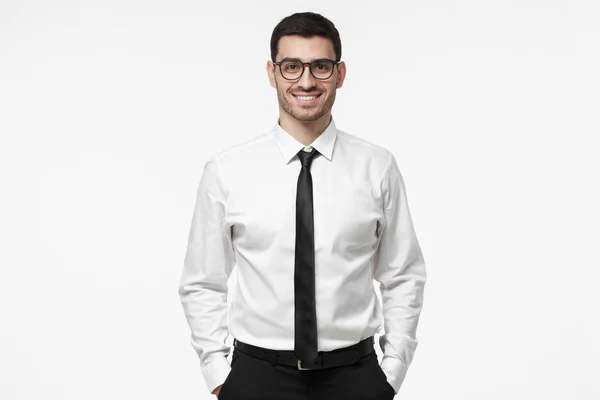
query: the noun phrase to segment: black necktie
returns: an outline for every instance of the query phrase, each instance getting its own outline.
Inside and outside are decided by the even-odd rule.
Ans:
[[[295,304],[295,354],[306,367],[310,366],[318,355],[317,340],[317,326],[315,296],[315,261],[314,238],[312,178],[310,168],[313,159],[320,154],[314,147],[311,152],[299,151],[298,156],[302,165],[297,184],[296,213],[295,269],[294,274]]]

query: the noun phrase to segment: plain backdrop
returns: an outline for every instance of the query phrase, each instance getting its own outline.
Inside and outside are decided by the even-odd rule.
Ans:
[[[265,69],[271,32],[281,18],[298,11],[316,11],[331,19],[340,31],[348,74],[332,111],[339,128],[392,150],[405,179],[412,217],[427,265],[428,277],[415,357],[397,399],[591,400],[600,398],[599,231],[600,37],[600,3],[594,0],[438,1],[401,2],[297,1],[228,2],[122,0],[84,1],[1,0],[0,5],[0,398],[4,400],[216,399],[205,386],[177,292],[199,179],[209,155],[269,130],[278,118],[276,91],[270,87]]]

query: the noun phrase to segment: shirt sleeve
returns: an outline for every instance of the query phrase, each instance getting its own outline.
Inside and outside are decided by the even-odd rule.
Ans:
[[[227,299],[228,289],[227,282],[235,264],[235,257],[231,240],[231,231],[225,228],[226,204],[226,190],[219,175],[219,166],[217,156],[212,156],[206,163],[199,183],[184,263],[179,285],[178,292],[191,333],[190,343],[199,356],[201,371],[210,392],[223,383],[231,370],[231,366],[227,358],[231,348],[225,342],[229,334],[227,326]]]
[[[379,245],[373,259],[374,278],[379,284],[383,307],[385,334],[380,336],[379,341],[383,354],[381,366],[391,386],[398,393],[414,355],[418,343],[416,332],[423,301],[423,296],[426,274],[424,260],[411,219],[404,182],[394,156],[391,152],[382,186],[384,214],[383,225],[380,235]]]

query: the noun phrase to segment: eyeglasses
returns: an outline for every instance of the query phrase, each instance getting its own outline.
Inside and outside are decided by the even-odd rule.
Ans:
[[[295,80],[300,78],[304,71],[304,66],[308,64],[311,73],[317,80],[325,80],[332,76],[335,64],[336,66],[342,61],[336,62],[327,58],[314,60],[309,63],[304,63],[300,60],[295,58],[286,58],[278,62],[272,63],[280,67],[281,74],[285,80]]]

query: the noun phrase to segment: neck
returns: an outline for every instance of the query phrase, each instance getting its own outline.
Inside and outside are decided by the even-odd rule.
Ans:
[[[293,118],[288,114],[280,111],[279,125],[287,132],[298,141],[306,146],[309,145],[322,134],[331,122],[331,113],[328,113],[317,120],[311,121],[301,121]]]

